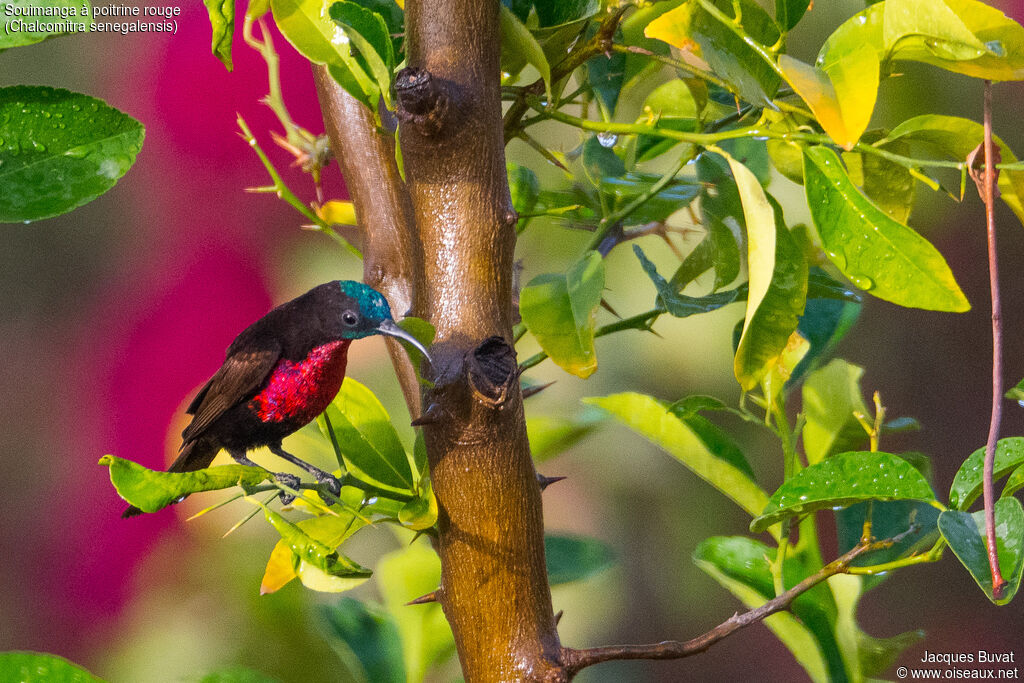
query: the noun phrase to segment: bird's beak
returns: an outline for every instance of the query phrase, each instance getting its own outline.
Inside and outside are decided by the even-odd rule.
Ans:
[[[395,337],[406,341],[412,345],[420,351],[428,361],[432,362],[430,355],[421,343],[409,333],[400,327],[392,319],[388,319],[381,322],[377,328],[378,332],[385,335]]]

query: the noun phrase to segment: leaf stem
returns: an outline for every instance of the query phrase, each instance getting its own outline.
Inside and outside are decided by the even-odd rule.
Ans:
[[[983,201],[985,205],[989,271],[990,276],[992,341],[992,400],[990,422],[983,471],[983,485],[984,513],[989,565],[992,577],[993,599],[1002,599],[1008,585],[1000,570],[994,516],[994,462],[996,445],[1000,429],[1003,392],[1001,302],[998,275],[994,205],[997,172],[994,166],[994,150],[992,130],[992,83],[987,79],[984,83],[984,144],[985,164]]]

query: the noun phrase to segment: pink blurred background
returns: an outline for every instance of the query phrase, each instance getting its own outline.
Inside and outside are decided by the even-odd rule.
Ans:
[[[178,35],[76,35],[0,55],[0,84],[48,84],[91,94],[132,115],[146,126],[146,142],[135,166],[109,194],[67,216],[31,225],[4,225],[0,257],[0,385],[7,398],[0,413],[0,477],[7,483],[0,506],[0,647],[58,652],[113,680],[197,680],[208,669],[242,664],[290,680],[337,680],[338,672],[323,668],[331,656],[311,614],[315,603],[330,599],[303,593],[296,585],[266,598],[254,595],[271,540],[257,529],[220,542],[233,517],[195,530],[171,513],[120,520],[122,504],[96,460],[106,452],[161,467],[176,444],[171,426],[185,399],[218,366],[228,342],[245,326],[276,304],[327,278],[359,277],[361,266],[327,239],[299,229],[303,218],[272,196],[243,193],[268,181],[262,165],[237,134],[236,112],[241,114],[282,170],[290,162],[267,132],[280,129],[269,110],[257,101],[267,92],[265,64],[238,39],[231,75],[210,54],[206,11],[196,2],[182,7]],[[622,473],[614,447],[591,441],[558,462],[559,472],[573,475],[560,497],[545,500],[553,526],[593,532],[612,542],[625,561],[600,588],[616,596],[595,610],[579,636],[597,641],[690,637],[730,615],[739,605],[690,565],[689,554],[702,536],[744,532],[740,516],[712,496],[693,507],[709,490],[638,439],[617,431],[610,443],[642,454],[646,476]],[[942,249],[976,308],[953,318],[869,302],[860,326],[842,350],[852,360],[868,366],[867,386],[879,389],[898,414],[914,414],[927,430],[899,444],[936,456],[937,489],[946,489],[959,460],[983,441],[987,422],[987,289],[982,234],[962,227],[972,222],[980,226],[977,201],[953,208],[939,196],[922,205],[916,219],[921,226],[947,218],[950,226],[927,233]],[[923,625],[932,638],[900,660],[910,662],[926,647],[939,651],[1014,650],[1023,658],[1024,600],[1002,609],[991,607],[950,555],[940,566],[907,571],[864,601],[867,630],[882,636]],[[692,663],[632,664],[590,671],[588,680],[800,680],[804,675],[763,626],[734,637]],[[676,399],[684,394],[732,392],[727,359],[674,359],[671,377],[651,377],[642,362],[608,361],[598,382],[583,385],[547,369],[561,380],[553,401],[623,389],[626,382],[644,381],[641,390]],[[1008,328],[1007,381],[1024,376],[1021,303],[1023,230],[1008,211],[1001,211]],[[318,134],[323,129],[308,64],[278,37],[286,101],[298,122]],[[947,74],[908,68],[910,86],[885,91],[894,117],[916,110],[935,93],[950,94]],[[838,18],[863,7],[857,1],[817,7],[797,40],[812,54]],[[999,86],[996,132],[1021,152],[1019,85]],[[356,350],[350,373],[379,378],[381,394],[397,395],[376,341]],[[935,111],[979,117],[980,88],[964,80],[964,102],[930,102]],[[306,175],[289,169],[285,179],[307,200],[313,189]],[[562,598],[587,620],[585,586]],[[344,197],[336,166],[326,174],[328,198]],[[1022,434],[1022,411],[1009,410],[1003,434]],[[608,341],[609,360],[638,339]],[[1024,6],[1004,2],[1002,8],[1020,21]],[[642,359],[670,353],[671,346],[654,346]]]

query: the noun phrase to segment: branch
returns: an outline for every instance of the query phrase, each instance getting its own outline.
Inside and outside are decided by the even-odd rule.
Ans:
[[[415,234],[415,227],[409,195],[398,172],[393,139],[377,130],[372,112],[348,94],[330,76],[324,66],[314,66],[314,76],[328,135],[337,158],[363,234],[364,281],[385,295],[397,316],[420,313],[423,309],[416,284],[422,276],[422,252]],[[400,382],[405,400],[414,419],[420,415],[420,391],[414,368],[404,350],[396,340],[388,338],[386,344]]]
[[[849,551],[783,593],[759,606],[744,613],[737,613],[721,624],[701,635],[686,641],[666,641],[648,644],[611,646],[582,649],[562,648],[563,664],[571,677],[584,668],[607,661],[632,659],[679,659],[704,652],[716,643],[746,626],[759,622],[771,615],[784,610],[799,596],[831,576],[848,572],[854,559],[865,553],[890,547],[908,535],[918,531],[918,527],[913,526],[901,534],[884,540],[871,540],[867,535]]]
[[[985,169],[982,197],[985,204],[992,313],[992,401],[990,423],[983,470],[983,490],[985,525],[988,550],[988,557],[992,579],[993,599],[1001,599],[1009,585],[1000,572],[995,530],[994,509],[994,487],[993,483],[995,450],[1000,428],[1003,395],[1002,380],[1002,339],[1001,308],[994,213],[997,171],[995,167],[996,160],[992,132],[992,84],[987,79],[984,84],[984,139]]]

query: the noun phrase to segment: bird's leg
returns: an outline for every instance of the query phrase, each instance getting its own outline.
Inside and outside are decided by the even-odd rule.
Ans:
[[[339,480],[331,474],[312,465],[284,451],[282,445],[279,443],[269,445],[268,447],[272,453],[286,460],[303,469],[313,475],[318,483],[324,485],[331,494],[336,497],[340,496],[341,484]]]
[[[301,482],[298,476],[283,472],[273,473],[276,480],[294,490],[297,490]],[[248,459],[244,451],[229,451],[232,458],[239,464],[254,467],[262,467],[256,463]],[[282,504],[287,505],[294,501],[294,496],[281,491],[280,498]]]

